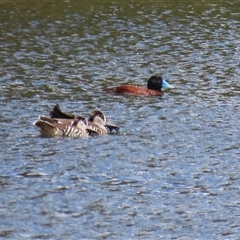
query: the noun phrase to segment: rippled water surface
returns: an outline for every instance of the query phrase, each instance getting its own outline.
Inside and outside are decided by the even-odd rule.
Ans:
[[[1,85],[0,92],[0,145],[0,237],[7,239],[238,239],[240,235],[240,150],[239,124],[240,116],[239,98],[240,62],[240,4],[239,0],[227,1],[144,1],[14,1],[2,0],[0,4],[0,81]],[[87,116],[95,108],[101,109],[112,121],[121,127],[120,133],[88,139],[61,139],[41,138],[32,123],[41,114],[47,114],[57,102],[63,110]],[[146,85],[147,79],[154,74],[161,74],[176,88],[166,91],[163,97],[142,97],[106,94],[103,89],[125,83]]]

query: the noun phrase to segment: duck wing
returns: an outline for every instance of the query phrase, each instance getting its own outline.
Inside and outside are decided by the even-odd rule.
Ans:
[[[69,113],[63,113],[60,108],[59,104],[56,104],[53,109],[51,112],[50,110],[50,114],[51,118],[55,118],[66,119],[73,119],[76,117],[73,114]]]

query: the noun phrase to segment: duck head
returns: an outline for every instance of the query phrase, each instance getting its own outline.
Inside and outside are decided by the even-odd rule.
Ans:
[[[72,126],[74,126],[78,128],[86,130],[88,126],[88,122],[87,119],[81,116],[76,116],[78,117],[75,117],[73,121]]]
[[[148,81],[147,88],[148,86],[148,89],[154,90],[161,91],[161,88],[174,88],[174,86],[170,84],[164,79],[161,78],[163,77],[157,76],[151,76]]]
[[[110,131],[115,130],[115,131],[119,131],[119,128],[114,124],[108,121],[107,120],[106,116],[100,111],[99,110],[95,110],[90,114],[89,121],[90,122],[92,122],[97,125],[101,127],[102,126],[107,127]]]

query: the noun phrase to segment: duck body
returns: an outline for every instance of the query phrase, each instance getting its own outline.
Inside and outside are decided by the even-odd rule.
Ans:
[[[153,76],[151,77],[150,77],[147,84],[147,88],[145,87],[133,85],[122,85],[115,87],[107,89],[108,92],[116,93],[121,94],[123,93],[135,95],[141,95],[150,96],[148,95],[155,96],[162,96],[163,94],[162,88],[173,88],[173,86],[168,83],[167,82],[167,81],[158,76]]]
[[[62,112],[58,104],[56,104],[53,109],[50,113],[50,118],[43,115],[40,115],[37,121],[34,122],[34,125],[38,127],[42,136],[47,137],[56,137],[58,136],[76,138],[87,138],[90,136],[100,135],[104,135],[114,130],[119,132],[119,128],[116,125],[109,122],[106,117],[101,111],[97,110],[92,111],[88,120],[81,116],[75,115],[71,113],[66,113]]]
[[[120,94],[124,94],[137,95],[150,96],[148,95],[155,96],[162,96],[163,94],[163,92],[161,91],[152,90],[144,87],[133,85],[122,85],[120,86],[108,89],[106,90],[109,92],[117,93]]]
[[[35,126],[39,127],[40,132],[43,137],[59,137],[57,136],[76,138],[88,138],[90,134],[92,134],[93,130],[89,130],[88,127],[88,123],[86,119],[80,116],[77,118],[69,120],[70,119],[62,119],[50,118],[43,115],[40,115],[37,121],[33,122]]]
[[[104,113],[99,110],[95,110],[91,112],[87,125],[88,125],[87,129],[90,131],[96,132],[97,134],[102,135],[106,134],[110,131],[111,133],[114,129],[117,133],[119,131],[119,127],[118,127],[114,124],[108,121]],[[65,113],[61,111],[59,104],[56,104],[53,109],[50,113],[51,118],[57,118],[66,119],[70,120],[78,118],[80,116],[77,116],[71,113]]]

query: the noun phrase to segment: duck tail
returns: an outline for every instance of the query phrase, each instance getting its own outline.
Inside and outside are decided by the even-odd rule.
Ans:
[[[59,136],[63,135],[63,132],[61,130],[54,126],[54,121],[57,121],[52,119],[51,119],[43,115],[40,115],[38,119],[38,120],[33,123],[35,126],[39,127],[40,131],[42,136],[48,137]]]

